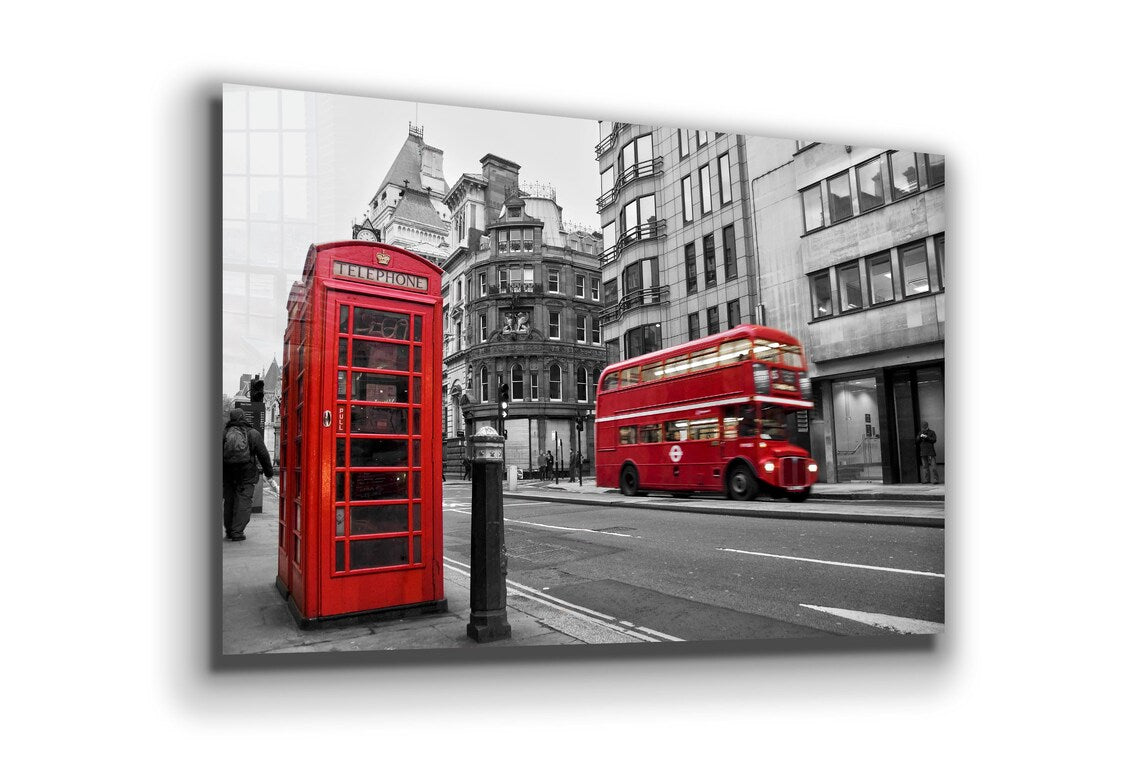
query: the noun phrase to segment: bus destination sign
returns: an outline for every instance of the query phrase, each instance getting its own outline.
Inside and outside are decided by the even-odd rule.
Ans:
[[[393,286],[423,291],[428,291],[428,278],[398,271],[379,269],[358,264],[353,264],[334,260],[332,263],[333,275],[337,277],[367,281]]]

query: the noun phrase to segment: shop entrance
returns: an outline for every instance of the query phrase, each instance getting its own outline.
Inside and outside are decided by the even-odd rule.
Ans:
[[[897,466],[898,482],[917,483],[920,479],[917,437],[924,421],[937,433],[938,439],[935,444],[936,459],[941,477],[944,477],[945,412],[944,375],[943,365],[895,369],[890,373]]]

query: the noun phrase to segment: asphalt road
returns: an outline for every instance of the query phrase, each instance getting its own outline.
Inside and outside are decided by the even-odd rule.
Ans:
[[[651,632],[656,640],[715,640],[939,632],[944,621],[943,529],[686,513],[610,506],[599,507],[512,499],[504,502],[508,580],[513,588],[538,595],[552,604],[612,618],[633,629]],[[470,560],[470,484],[447,484],[444,499],[444,555],[461,566]]]

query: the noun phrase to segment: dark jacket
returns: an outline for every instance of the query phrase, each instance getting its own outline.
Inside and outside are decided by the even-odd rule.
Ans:
[[[260,432],[255,429],[244,420],[230,420],[226,425],[223,434],[223,438],[226,431],[233,426],[246,427],[251,452],[254,458],[246,465],[223,465],[223,471],[253,468],[255,471],[259,463],[266,478],[272,478],[274,474],[271,459]]]
[[[936,456],[934,444],[937,440],[937,435],[933,429],[928,428],[918,435],[919,451],[920,457],[932,456]]]

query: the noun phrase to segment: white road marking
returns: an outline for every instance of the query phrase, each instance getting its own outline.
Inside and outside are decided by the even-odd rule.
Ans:
[[[730,548],[718,547],[720,551],[805,562],[855,568],[942,578],[946,578],[944,574],[939,573],[859,564],[774,554]]]
[[[574,527],[554,525],[532,522],[509,518],[504,518],[504,522],[522,524],[536,527],[545,528],[562,531],[581,532],[585,532],[622,537],[634,537],[630,534],[626,534],[616,532]],[[447,511],[456,512],[469,515],[473,513],[469,510],[457,509],[448,509]]]
[[[799,606],[841,617],[876,627],[885,629],[902,634],[935,634],[944,633],[945,624],[934,622],[882,614],[805,604]]]
[[[567,614],[602,625],[611,630],[651,643],[659,643],[663,640],[678,642],[685,640],[624,621],[618,621],[615,617],[599,611],[577,605],[514,581],[507,579],[508,592],[509,592],[558,609]],[[445,556],[445,566],[464,575],[470,576],[470,566],[459,561]]]

